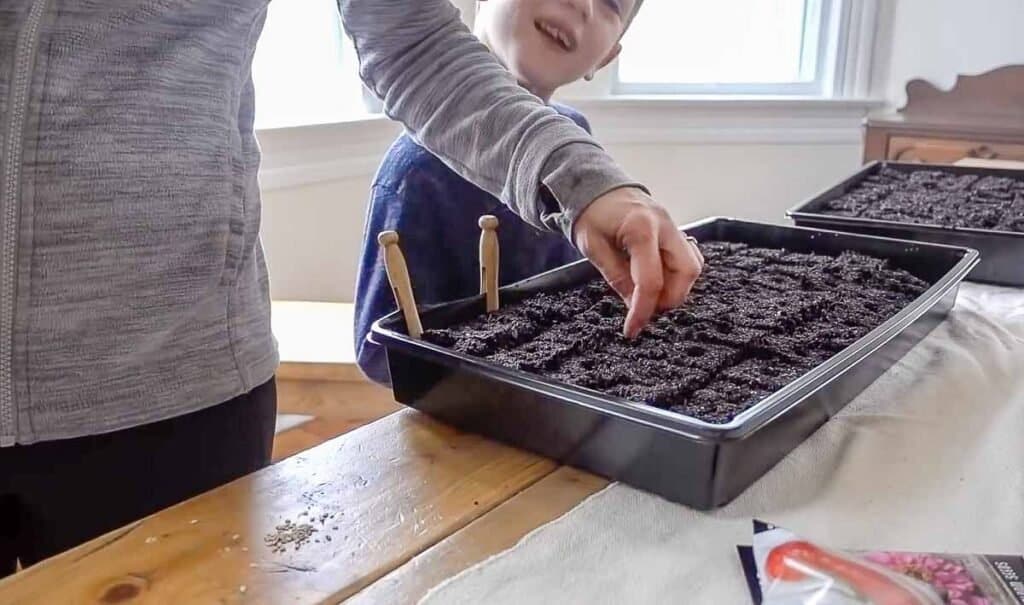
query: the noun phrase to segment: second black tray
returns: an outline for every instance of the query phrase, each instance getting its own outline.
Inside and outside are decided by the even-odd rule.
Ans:
[[[925,170],[936,170],[957,174],[987,175],[1024,179],[1024,171],[1006,169],[885,162],[874,162],[867,165],[845,180],[788,211],[787,215],[799,226],[868,234],[972,248],[981,252],[981,262],[967,278],[972,281],[1010,286],[1024,287],[1024,233],[970,228],[962,228],[826,214],[821,211],[826,204],[854,189],[866,178],[886,167],[906,172]]]

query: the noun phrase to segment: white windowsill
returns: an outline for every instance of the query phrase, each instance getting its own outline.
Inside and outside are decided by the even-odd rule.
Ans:
[[[367,114],[354,119],[334,123],[259,130],[257,135],[263,154],[260,176],[261,190],[270,191],[367,176],[374,173],[387,148],[401,131],[401,126],[382,115]]]
[[[617,95],[600,98],[570,98],[559,100],[582,111],[591,122],[597,139],[603,144],[708,145],[835,144],[859,144],[861,135],[861,124],[868,113],[885,105],[883,101],[871,99],[838,99],[814,97],[743,96]],[[268,191],[372,175],[388,146],[401,131],[401,126],[381,115],[370,114],[335,123],[259,130],[257,134],[264,154],[260,186]]]
[[[564,102],[571,105],[603,107],[634,108],[672,108],[676,109],[693,108],[710,108],[729,111],[746,110],[781,109],[795,111],[806,109],[870,109],[884,105],[884,101],[864,98],[829,98],[817,96],[776,95],[693,95],[659,94],[642,95],[632,94],[617,94],[603,97],[589,97],[567,98]]]
[[[296,125],[280,126],[257,128],[256,132],[261,138],[265,136],[277,136],[306,131],[339,128],[343,129],[352,128],[360,128],[382,122],[388,121],[385,115],[365,112],[343,117],[337,121]]]

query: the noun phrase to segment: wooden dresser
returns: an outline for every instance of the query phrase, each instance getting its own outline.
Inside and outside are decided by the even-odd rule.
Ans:
[[[907,84],[907,104],[894,114],[871,117],[866,121],[864,162],[879,160],[951,164],[965,158],[1018,161],[1024,161],[1024,65],[1012,65],[974,76],[960,76],[952,89],[944,91],[923,80],[913,80]]]

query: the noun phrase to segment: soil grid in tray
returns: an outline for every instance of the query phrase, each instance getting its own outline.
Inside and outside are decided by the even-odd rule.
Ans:
[[[825,204],[820,211],[825,214],[950,227],[1019,232],[1024,233],[1024,176],[1017,178],[990,175],[960,174],[934,169],[907,171],[884,166],[876,174],[870,175],[845,194]]]
[[[907,306],[930,285],[881,259],[847,251],[836,257],[753,247],[737,243],[707,242],[700,244],[707,264],[686,305],[657,316],[638,338],[629,340],[620,335],[627,307],[602,280],[557,292],[543,292],[458,325],[424,332],[427,341],[507,367],[665,409],[713,423],[724,423],[847,347]]]

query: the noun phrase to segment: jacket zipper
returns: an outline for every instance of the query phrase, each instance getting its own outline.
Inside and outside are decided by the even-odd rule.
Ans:
[[[25,23],[18,37],[8,103],[8,117],[4,145],[3,164],[0,168],[0,447],[13,445],[17,438],[17,412],[14,400],[12,371],[14,306],[15,300],[18,218],[23,138],[35,57],[41,24],[49,0],[35,0],[31,6]]]

